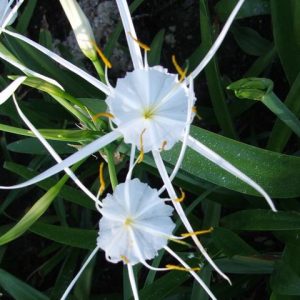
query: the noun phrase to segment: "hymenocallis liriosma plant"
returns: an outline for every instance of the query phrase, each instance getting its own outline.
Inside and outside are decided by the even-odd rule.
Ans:
[[[61,171],[118,139],[123,138],[126,143],[131,144],[130,169],[133,165],[136,149],[140,151],[137,161],[142,161],[145,153],[151,152],[164,184],[163,188],[157,193],[160,194],[166,189],[178,214],[200,251],[209,262],[223,277],[228,279],[214,263],[204,249],[186,217],[179,201],[182,197],[177,195],[171,183],[178,171],[183,160],[186,148],[190,147],[225,170],[239,178],[251,186],[264,196],[272,210],[276,211],[272,201],[264,190],[250,178],[210,149],[189,135],[189,130],[194,114],[193,110],[195,101],[193,90],[194,80],[208,63],[221,44],[231,24],[244,1],[239,1],[232,12],[215,42],[201,63],[187,76],[186,71],[182,70],[174,58],[174,63],[179,74],[171,74],[161,66],[149,67],[147,61],[147,55],[148,47],[139,41],[136,34],[126,1],[117,1],[134,68],[132,72],[127,73],[125,77],[118,80],[115,88],[111,86],[106,72],[105,79],[101,82],[47,49],[23,36],[2,27],[3,32],[27,43],[44,53],[65,67],[81,76],[107,95],[106,102],[109,110],[105,114],[110,117],[112,131],[91,143],[51,168],[32,179],[24,183],[8,187],[1,186],[5,189],[21,188],[38,182]],[[178,141],[182,141],[182,148],[175,167],[169,177],[161,157],[161,151],[170,150]],[[23,82],[19,81],[13,83],[2,95],[6,98]],[[90,48],[99,52],[92,38],[85,40],[90,43]],[[64,3],[74,4],[78,11],[78,4],[74,1],[60,1]],[[72,25],[73,19],[74,15],[66,13]],[[105,58],[106,71],[109,65]],[[141,47],[146,54],[142,57]],[[85,31],[90,35],[90,30]]]

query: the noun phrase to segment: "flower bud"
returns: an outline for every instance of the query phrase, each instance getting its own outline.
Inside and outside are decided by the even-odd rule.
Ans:
[[[86,16],[76,1],[77,0],[60,0],[60,2],[68,19],[70,23],[74,33],[79,46],[84,55],[93,61],[97,59],[97,53],[95,47],[96,43],[95,42],[95,38],[90,24]]]

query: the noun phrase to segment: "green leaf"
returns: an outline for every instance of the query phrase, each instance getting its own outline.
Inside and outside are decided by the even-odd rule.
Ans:
[[[166,29],[162,29],[156,34],[150,46],[151,50],[148,55],[148,62],[150,66],[158,65],[160,62],[161,55],[163,43],[164,42],[165,30]]]
[[[92,250],[96,247],[97,230],[91,230],[74,228],[51,225],[39,222],[35,223],[30,229],[30,231],[47,239],[66,245],[83,249],[87,249]]]
[[[8,150],[14,152],[27,154],[36,155],[43,155],[48,154],[48,152],[42,144],[35,138],[28,138],[24,139],[21,139],[15,142],[9,144],[7,147]],[[74,148],[71,147],[64,142],[58,141],[50,141],[51,146],[54,148],[57,153],[62,154],[70,154],[74,152]]]
[[[16,300],[49,300],[49,298],[43,294],[17,278],[11,274],[2,269],[0,269],[0,284],[2,288]]]
[[[277,119],[271,133],[267,146],[267,149],[280,152],[284,149],[293,131],[284,123],[279,119]],[[299,99],[300,89],[300,72],[294,81],[290,90],[284,103],[284,104],[298,119],[300,116],[300,103]]]
[[[89,197],[83,193],[79,192],[76,189],[66,185],[64,185],[60,192],[60,196],[64,199],[71,202],[90,209],[95,210],[94,204]],[[5,162],[4,168],[9,170],[28,180],[39,174],[37,172],[33,171],[22,165],[11,162]],[[48,179],[42,181],[36,184],[37,186],[47,191],[55,184],[56,180],[48,178]]]
[[[267,0],[253,0],[249,1],[246,0],[237,16],[238,19],[268,14],[270,13],[270,8],[269,1]],[[215,5],[215,10],[220,20],[224,22],[228,17],[232,11],[238,0],[221,0]]]
[[[19,16],[18,17],[18,22],[16,26],[16,29],[19,33],[24,34],[26,32],[31,19],[37,3],[37,0],[32,0],[27,2],[25,7],[23,10],[22,14]]]
[[[213,241],[216,245],[216,247],[224,252],[226,256],[231,257],[235,255],[252,255],[257,254],[257,251],[254,249],[239,237],[238,235],[231,231],[225,228],[218,227],[213,229],[212,235],[212,239]]]
[[[45,212],[60,192],[62,188],[70,176],[64,175],[59,181],[59,182],[50,188],[29,210],[21,219],[16,225],[7,232],[4,235],[0,236],[0,245],[5,244],[15,239],[20,236],[30,228]],[[77,169],[74,166],[73,169]]]
[[[232,140],[200,128],[192,126],[191,131],[191,135],[230,162],[267,190],[270,196],[276,198],[290,198],[300,196],[300,158],[281,154],[265,150],[252,146]],[[182,170],[188,175],[198,179],[203,179],[223,187],[251,195],[258,195],[247,185],[209,161],[193,150],[188,149],[185,154],[185,158],[182,165]],[[166,151],[162,153],[165,162],[173,165],[176,163],[181,145],[177,144],[171,151]],[[148,161],[149,164],[153,164],[153,162]]]
[[[280,58],[283,68],[288,79],[290,84],[292,84],[297,76],[300,70],[300,58],[299,54],[300,50],[299,36],[300,16],[300,2],[297,0],[284,0],[286,1],[270,0],[271,7],[273,30],[274,39],[276,48]]]
[[[294,212],[286,212],[280,211],[275,213],[269,210],[257,209],[252,210],[246,210],[237,212],[229,215],[225,217],[221,220],[222,225],[228,228],[233,230],[254,231],[275,231],[296,230],[300,230],[300,213]]]
[[[236,25],[231,27],[231,32],[233,33],[234,37],[236,40],[241,49],[246,53],[250,55],[256,56],[260,56],[263,55],[272,48],[272,43],[266,39],[261,36],[258,32],[249,27],[245,27]]]
[[[140,298],[144,300],[152,300],[154,299],[159,300],[163,300],[169,294],[188,279],[190,276],[188,272],[172,271],[164,275],[155,281],[155,282],[139,291]]]
[[[300,295],[300,277],[294,272],[290,266],[282,261],[280,261],[276,263],[274,272],[272,275],[270,282],[272,290],[276,293],[284,295]]]
[[[229,259],[228,258],[220,259],[216,260],[217,265],[226,273],[239,274],[271,274],[274,268],[274,262],[267,259],[265,259],[258,257],[249,257],[236,255]]]
[[[80,143],[89,141],[93,140],[99,136],[101,135],[101,133],[96,131],[84,130],[74,130],[52,129],[38,129],[41,134],[47,139],[52,140],[68,142],[73,142]],[[5,132],[31,137],[35,137],[35,135],[29,130],[24,129],[11,126],[3,124],[0,124],[0,130]]]
[[[217,59],[214,56],[205,68],[205,74],[207,81],[209,92],[215,114],[219,124],[222,130],[226,136],[231,137],[237,137],[237,136],[230,113],[227,106],[226,102],[224,89],[222,85],[220,72]],[[202,47],[208,52],[214,42],[214,38],[207,4],[207,0],[199,0],[200,12],[200,25],[201,33]]]

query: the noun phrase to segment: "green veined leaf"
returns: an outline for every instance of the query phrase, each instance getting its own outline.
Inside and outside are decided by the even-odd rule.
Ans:
[[[64,175],[59,181],[58,183],[53,186],[37,201],[21,219],[20,221],[7,232],[4,235],[0,236],[0,245],[5,244],[15,239],[20,236],[30,228],[45,212],[60,192],[62,188],[70,176]],[[73,169],[77,169],[74,166]]]
[[[97,230],[91,230],[74,228],[51,225],[39,222],[35,223],[30,229],[32,232],[43,237],[56,242],[66,245],[79,248],[92,250],[96,247]]]
[[[300,180],[300,158],[281,154],[265,150],[259,148],[235,141],[194,126],[191,127],[191,135],[198,140],[216,152],[234,165],[263,187],[264,187],[271,197],[278,198],[288,198],[300,196],[300,185],[298,184]],[[206,180],[220,186],[251,195],[258,195],[252,189],[235,177],[222,170],[217,166],[201,156],[201,155],[192,150],[188,149],[185,154],[185,158],[182,165],[182,170],[193,177]],[[176,163],[181,144],[177,144],[171,151],[167,151],[162,153],[165,162],[173,165]]]
[[[45,295],[30,286],[24,282],[20,280],[11,274],[2,269],[0,269],[0,284],[2,288],[16,300],[49,300],[49,298]]]
[[[280,211],[275,213],[269,210],[257,209],[252,210],[246,210],[237,212],[229,215],[225,217],[221,220],[222,225],[233,230],[258,231],[271,231],[300,230],[300,213],[294,212],[286,212]]]

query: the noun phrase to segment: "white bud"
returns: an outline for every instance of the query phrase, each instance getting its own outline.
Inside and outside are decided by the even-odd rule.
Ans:
[[[97,58],[97,55],[95,43],[95,38],[90,24],[86,16],[76,1],[77,0],[60,0],[60,2],[68,19],[70,23],[74,33],[79,46],[84,55],[93,61]]]

